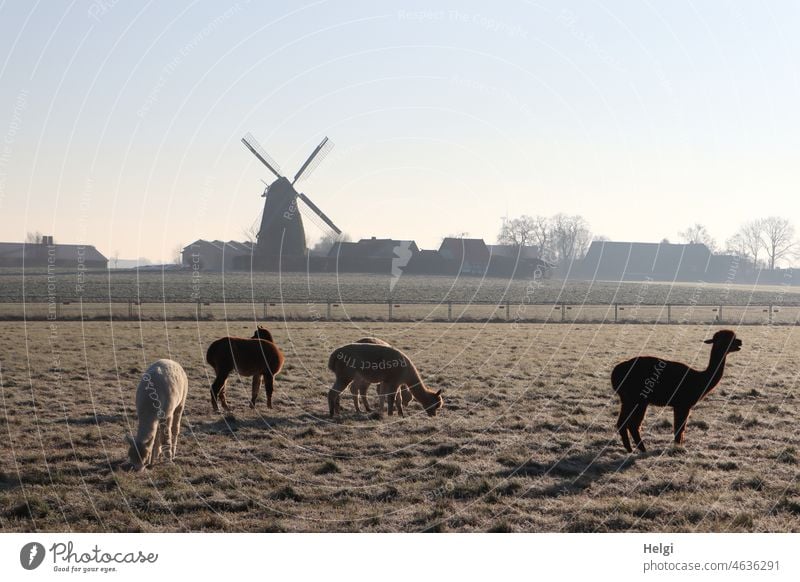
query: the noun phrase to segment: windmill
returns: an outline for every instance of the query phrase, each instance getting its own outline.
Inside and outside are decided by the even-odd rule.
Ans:
[[[254,265],[264,268],[290,268],[301,265],[305,260],[307,253],[305,234],[298,197],[312,213],[305,212],[306,216],[326,233],[334,233],[337,237],[342,231],[303,193],[296,190],[295,185],[303,178],[307,178],[330,151],[334,145],[325,137],[297,172],[291,182],[280,173],[280,168],[258,143],[249,132],[241,140],[248,149],[278,178],[267,186],[262,195],[266,198],[256,245],[254,252]]]

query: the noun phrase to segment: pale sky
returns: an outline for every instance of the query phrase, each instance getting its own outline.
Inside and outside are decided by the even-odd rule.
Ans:
[[[615,240],[677,240],[677,231],[702,221],[720,243],[744,221],[771,213],[800,220],[800,37],[799,2],[622,1],[460,2],[264,2],[0,1],[0,241],[22,240],[28,230],[53,234],[58,241],[93,244],[110,257],[168,259],[176,245],[199,238],[240,240],[263,206],[261,179],[273,178],[238,140],[250,130],[289,176],[326,134],[337,146],[301,189],[354,239],[371,236],[415,239],[423,248],[435,247],[444,235],[464,232],[493,241],[503,215],[581,213],[596,232]],[[311,237],[320,233],[306,222]]]

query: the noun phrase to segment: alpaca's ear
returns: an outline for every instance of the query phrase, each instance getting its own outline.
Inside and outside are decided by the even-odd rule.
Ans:
[[[440,389],[436,392],[435,396],[441,396],[441,395],[443,391],[443,389]]]
[[[707,339],[706,341],[705,339],[703,343],[708,344],[713,344],[714,342],[714,340],[712,339]]]
[[[124,437],[124,442],[129,445],[134,445],[134,441],[130,434],[125,434]]]

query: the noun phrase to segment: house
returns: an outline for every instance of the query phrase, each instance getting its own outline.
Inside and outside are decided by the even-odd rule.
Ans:
[[[687,244],[600,241],[593,241],[586,255],[574,268],[573,277],[580,278],[618,281],[629,280],[695,281],[704,280],[713,253],[703,244]]]
[[[250,267],[254,246],[252,242],[222,241],[218,240],[210,241],[200,239],[188,245],[182,251],[182,264],[195,270],[214,271],[246,270]]]
[[[338,242],[333,245],[328,254],[328,269],[333,271],[344,272],[391,273],[394,267],[404,269],[420,251],[415,242],[411,240],[383,239],[374,238],[362,239],[357,242]]]
[[[92,245],[70,244],[55,243],[52,236],[43,236],[39,243],[30,243],[0,242],[0,267],[46,267],[51,266],[61,269],[106,269],[108,265],[108,259]]]
[[[439,249],[439,253],[444,260],[453,263],[456,267],[456,274],[482,275],[486,272],[490,258],[490,252],[483,239],[478,239],[446,237],[442,242]]]

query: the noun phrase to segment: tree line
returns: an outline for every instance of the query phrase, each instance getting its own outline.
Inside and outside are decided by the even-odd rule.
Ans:
[[[731,254],[747,261],[756,267],[772,269],[788,263],[797,257],[800,246],[797,240],[794,225],[785,217],[769,216],[748,221],[742,224],[736,232],[720,247],[703,224],[697,223],[677,233],[681,243],[704,243],[712,252]],[[593,240],[609,240],[603,236],[593,236],[589,224],[582,216],[559,213],[550,217],[522,215],[518,217],[504,220],[497,238],[497,243],[518,246],[535,246],[539,248],[540,258],[553,264],[564,264],[570,261],[583,258]],[[662,242],[669,243],[665,237]]]

